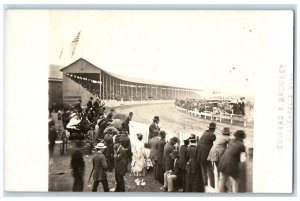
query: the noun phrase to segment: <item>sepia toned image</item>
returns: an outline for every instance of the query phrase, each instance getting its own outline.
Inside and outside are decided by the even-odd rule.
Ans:
[[[82,10],[53,9],[26,10],[6,10],[5,80],[6,88],[4,159],[5,191],[32,192],[83,192],[83,195],[108,196],[123,192],[134,195],[141,191],[145,195],[188,195],[205,196],[240,195],[260,193],[293,193],[293,148],[293,70],[294,16],[291,10],[134,10],[127,9],[119,10],[100,9]],[[21,110],[16,101],[25,98],[34,102],[33,106],[22,102],[27,107]],[[23,156],[19,162],[23,167],[17,164],[15,146],[22,148]],[[32,60],[38,60],[41,64],[32,65]],[[30,184],[33,174],[36,180]],[[23,122],[19,127],[14,122]],[[41,50],[46,44],[46,51]]]
[[[115,192],[252,192],[253,168],[253,150],[254,124],[253,111],[255,107],[253,96],[253,78],[255,74],[251,61],[245,59],[252,52],[251,42],[258,39],[255,32],[259,31],[253,22],[252,12],[222,12],[184,11],[49,11],[50,36],[49,93],[49,191],[94,191]]]

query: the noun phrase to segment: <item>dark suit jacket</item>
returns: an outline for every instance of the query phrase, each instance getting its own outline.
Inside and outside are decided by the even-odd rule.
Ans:
[[[245,148],[244,144],[240,141],[235,139],[231,139],[229,143],[227,148],[222,156],[221,155],[219,166],[220,171],[226,174],[235,178],[237,178],[239,174],[239,168],[240,158],[240,154],[243,152],[245,152]]]
[[[200,137],[200,140],[198,146],[199,147],[197,155],[197,161],[201,163],[202,164],[207,164],[208,162],[207,158],[208,158],[209,153],[213,145],[213,143],[216,139],[216,135],[212,132],[208,130]]]
[[[114,147],[114,153],[115,167],[115,171],[119,173],[119,174],[124,176],[126,173],[127,166],[126,157],[126,152],[124,148],[121,144],[116,144]]]
[[[93,159],[93,164],[94,172],[93,177],[94,181],[99,181],[107,178],[106,172],[105,172],[107,168],[107,164],[105,156],[102,153],[98,152],[94,155]]]
[[[160,139],[157,143],[158,148],[157,157],[157,164],[162,165],[164,164],[163,156],[164,152],[164,147],[166,143],[165,139]]]
[[[168,170],[172,170],[174,167],[174,161],[170,155],[173,151],[176,148],[169,142],[165,145],[164,149],[164,153],[163,157],[165,162],[166,167],[166,171]]]
[[[182,145],[180,148],[179,153],[179,168],[185,170],[186,168],[188,154],[187,150],[187,146],[186,145]]]
[[[148,140],[150,140],[153,136],[155,131],[160,131],[160,128],[158,126],[158,124],[157,126],[154,122],[150,125],[149,129],[149,133]]]

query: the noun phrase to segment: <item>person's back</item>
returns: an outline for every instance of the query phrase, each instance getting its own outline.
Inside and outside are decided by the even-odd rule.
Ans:
[[[85,169],[85,163],[84,161],[82,152],[78,149],[76,149],[73,153],[71,157],[71,164],[72,172],[74,179],[73,191],[77,192],[78,191],[83,191],[83,180]]]

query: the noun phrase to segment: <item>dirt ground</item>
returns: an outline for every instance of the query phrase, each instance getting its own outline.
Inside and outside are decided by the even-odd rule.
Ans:
[[[175,131],[189,132],[200,136],[207,128],[210,121],[209,120],[199,119],[180,112],[176,110],[174,104],[155,104],[151,105],[145,105],[127,106],[116,108],[117,113],[122,113],[127,115],[130,112],[134,112],[133,121],[143,122],[150,125],[154,116],[156,115],[160,116],[160,127]],[[68,150],[62,156],[60,153],[60,145],[56,144],[53,156],[49,161],[49,191],[59,191],[68,192],[72,191],[73,179],[70,167],[71,155],[74,150],[75,144],[72,142],[68,142]],[[145,186],[137,186],[135,182],[136,177],[132,176],[129,172],[125,176],[125,188],[126,192],[161,192],[159,188],[163,186],[159,182],[153,179],[153,173],[151,172],[146,175],[143,179],[145,180],[146,184]],[[85,164],[86,168],[85,173],[84,192],[91,192],[93,183],[92,179],[88,182],[89,175],[92,169],[92,155],[88,154],[87,144],[82,150],[84,154]],[[231,131],[233,132],[238,129],[242,129],[246,132],[247,136],[245,143],[247,147],[253,147],[253,128],[249,127],[241,127],[217,122],[217,129],[216,134],[220,134],[223,127],[230,127]],[[108,173],[108,178],[109,188],[115,188],[114,173]],[[56,122],[56,126],[58,130],[61,130],[61,122]],[[101,184],[99,184],[98,191],[103,191]],[[53,114],[54,119],[58,118]]]

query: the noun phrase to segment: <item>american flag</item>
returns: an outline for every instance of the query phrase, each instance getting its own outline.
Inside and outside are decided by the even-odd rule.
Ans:
[[[72,42],[71,43],[70,45],[71,57],[74,55],[77,44],[78,43],[81,31],[79,31],[79,32]]]

